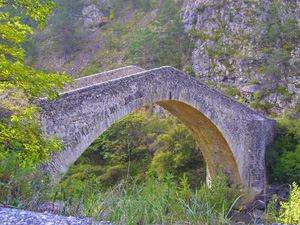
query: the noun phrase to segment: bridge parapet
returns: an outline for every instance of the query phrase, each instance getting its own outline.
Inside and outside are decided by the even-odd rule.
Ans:
[[[78,89],[97,84],[103,82],[128,76],[139,72],[145,71],[145,70],[139,67],[135,66],[129,66],[121,68],[120,68],[113,70],[103,72],[76,79],[77,83],[72,86],[68,86],[64,87],[64,92],[66,92]]]

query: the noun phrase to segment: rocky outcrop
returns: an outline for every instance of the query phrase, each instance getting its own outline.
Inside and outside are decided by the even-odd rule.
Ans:
[[[87,6],[82,9],[83,21],[83,25],[85,28],[89,28],[91,27],[100,25],[102,23],[107,22],[107,20],[103,13],[101,13],[99,9],[93,4]]]
[[[289,32],[293,32],[293,29],[299,30],[299,16],[300,8],[299,4],[294,1],[283,1],[281,6],[277,6],[274,1],[266,0],[255,1],[245,0],[241,1],[231,0],[185,0],[182,12],[182,19],[185,24],[186,31],[188,31],[196,44],[191,57],[190,62],[196,74],[204,81],[213,81],[219,83],[228,83],[233,86],[244,92],[244,96],[249,96],[249,101],[253,97],[253,93],[259,91],[277,95],[276,101],[270,101],[269,96],[265,96],[262,100],[278,106],[283,110],[284,107],[294,107],[299,100],[299,95],[298,90],[294,88],[296,84],[300,82],[299,73],[299,42],[288,38],[282,41],[287,33],[271,30],[274,29],[291,29],[289,23],[294,23],[293,27]],[[259,90],[257,85],[253,86],[245,87],[250,81],[257,81],[261,84]],[[279,86],[288,87],[287,92],[284,93],[276,91]],[[273,31],[276,35],[271,35]]]

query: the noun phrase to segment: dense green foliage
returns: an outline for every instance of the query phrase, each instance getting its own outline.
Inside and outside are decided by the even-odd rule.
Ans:
[[[51,32],[54,36],[53,41],[54,48],[59,51],[62,51],[63,56],[66,60],[67,55],[68,55],[79,48],[80,35],[78,33],[79,27],[74,20],[79,16],[81,12],[82,4],[80,0],[60,0],[56,2],[61,8],[61,10],[57,11],[51,21],[53,24],[51,28]]]
[[[171,65],[181,70],[189,52],[192,48],[188,35],[184,29],[184,24],[180,18],[180,7],[171,1],[164,1],[155,21],[151,21],[151,25],[152,29],[144,28],[136,31],[132,37],[125,55],[125,59],[131,64],[136,64],[146,68],[152,68],[164,65]]]
[[[180,182],[181,177],[185,175],[188,182],[192,187],[196,187],[200,180],[204,180],[205,176],[205,172],[204,168],[205,164],[202,155],[195,142],[192,136],[182,124],[176,119],[170,116],[165,116],[159,117],[151,113],[149,109],[145,113],[137,112],[129,115],[120,120],[103,133],[85,152],[77,161],[78,166],[72,167],[66,180],[69,182],[75,177],[79,179],[86,179],[86,173],[93,174],[100,179],[103,187],[109,187],[118,183],[122,180],[129,180],[133,179],[139,182],[145,180],[146,176],[152,176],[157,177],[160,181],[164,181],[165,176],[169,173],[174,175],[174,181]]]
[[[295,182],[300,182],[300,119],[293,119],[289,116],[284,116],[286,117],[278,121],[278,128],[279,126],[278,136],[274,143],[269,146],[266,155],[266,159],[268,176],[271,181],[279,181],[284,183],[286,182],[290,183]]]
[[[292,184],[292,189],[290,198],[289,202],[282,202],[279,214],[279,222],[286,224],[299,224],[300,222],[300,190],[299,186],[295,183]]]
[[[12,17],[9,12],[4,13],[0,10],[0,96],[1,100],[0,105],[1,111],[6,113],[1,113],[0,132],[0,160],[9,156],[10,152],[16,152],[24,164],[30,162],[34,163],[43,162],[48,155],[49,151],[57,151],[60,147],[59,143],[56,138],[48,139],[43,136],[35,117],[38,113],[38,108],[32,107],[30,103],[34,102],[36,98],[45,97],[49,99],[54,99],[58,97],[57,89],[62,90],[64,82],[69,82],[72,80],[65,75],[53,74],[46,74],[42,71],[38,71],[31,67],[24,64],[25,51],[22,45],[25,42],[28,35],[33,34],[33,30],[30,26],[20,23],[20,17],[16,16]],[[55,6],[54,3],[47,1],[23,1],[0,1],[0,9],[5,9],[9,6],[21,10],[30,18],[38,22],[41,28],[45,26],[47,21],[47,17],[52,11]]]
[[[0,194],[0,204],[10,205],[35,210],[45,210],[80,217],[90,217],[95,220],[110,221],[116,224],[180,224],[184,223],[201,224],[230,224],[229,213],[236,202],[237,196],[237,191],[226,186],[227,178],[220,173],[217,179],[213,179],[211,188],[203,185],[194,191],[190,189],[185,176],[182,177],[180,184],[175,184],[173,175],[167,174],[163,182],[160,182],[152,177],[146,179],[145,182],[138,184],[135,182],[131,184],[126,183],[122,183],[107,190],[102,188],[102,184],[97,177],[87,172],[84,179],[74,177],[67,183],[63,182],[58,186],[48,186],[41,182],[37,171],[29,167],[21,168],[16,168],[14,164],[14,159],[0,166],[0,175],[2,176]]]
[[[43,177],[43,174],[36,168],[30,165],[20,166],[19,163],[20,161],[18,155],[13,152],[0,162],[0,204],[4,205],[17,207],[23,209],[36,210],[47,201],[50,186],[48,182],[46,182],[47,178]]]
[[[132,64],[136,64],[141,66],[144,68],[153,67],[153,65],[156,65],[159,61],[159,49],[160,51],[159,41],[157,37],[157,33],[153,32],[148,29],[143,29],[145,30],[139,30],[132,38],[131,42],[128,47],[128,51],[126,53],[125,57],[129,59],[132,63]]]
[[[190,190],[184,176],[182,179],[180,185],[176,185],[173,181],[173,175],[167,174],[163,182],[159,182],[153,178],[147,179],[144,183],[138,184],[134,183],[130,185],[123,183],[113,188],[106,192],[101,192],[101,186],[97,181],[82,183],[82,187],[81,191],[75,190],[73,192],[79,194],[73,198],[77,200],[75,204],[74,208],[84,208],[80,213],[94,217],[102,216],[102,219],[116,222],[118,224],[132,224],[136,223],[151,224],[182,223],[186,221],[196,224],[211,223],[216,220],[219,225],[228,222],[227,217],[233,202],[237,196],[237,191],[229,189],[226,185],[226,178],[221,173],[217,179],[213,180],[211,189],[204,185],[194,192]],[[72,196],[72,189],[62,186],[61,189],[64,193]],[[76,187],[79,181],[73,180],[75,185],[70,187]],[[84,205],[84,207],[79,206]]]

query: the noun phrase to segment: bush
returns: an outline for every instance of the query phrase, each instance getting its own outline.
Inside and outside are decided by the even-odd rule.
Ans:
[[[296,182],[300,182],[300,119],[293,119],[286,115],[284,118],[278,121],[278,129],[279,127],[278,135],[276,139],[268,148],[266,154],[266,159],[267,173],[270,181],[279,181],[283,183],[287,182],[288,183]]]
[[[295,184],[297,183],[292,183],[293,189],[291,193],[290,200],[289,202],[282,202],[279,214],[279,222],[286,224],[299,224],[300,222],[300,188]]]
[[[40,169],[30,165],[23,166],[19,166],[20,161],[16,153],[11,152],[6,159],[0,159],[0,204],[8,206],[12,206],[24,209],[37,210],[39,206],[45,203],[48,192],[51,187],[49,184],[49,179],[44,177]]]
[[[241,94],[240,90],[239,90],[235,88],[228,87],[227,89],[223,90],[223,93],[231,97],[234,97],[238,95],[239,97]]]
[[[195,77],[196,76],[195,71],[194,71],[192,66],[188,65],[186,65],[184,69],[184,72],[193,77]]]
[[[104,186],[108,187],[111,186],[121,180],[126,178],[127,170],[127,169],[126,165],[118,165],[108,168],[107,172],[100,177],[100,179]]]
[[[188,221],[192,224],[228,224],[229,220],[227,217],[236,199],[236,195],[237,191],[234,191],[225,185],[227,178],[220,173],[218,177],[212,180],[211,189],[205,185],[201,186],[200,190],[192,191],[187,182],[187,176],[183,175],[179,187],[173,182],[174,176],[167,174],[164,179],[166,181],[160,182],[152,177],[139,184],[134,183],[130,185],[126,184],[118,185],[107,191],[100,189],[93,185],[99,181],[96,178],[84,183],[79,190],[77,195],[69,195],[70,186],[64,186],[65,195],[70,198],[64,198],[65,212],[74,216],[88,216],[94,218],[112,222],[118,224],[182,224]],[[72,185],[79,186],[74,181]]]

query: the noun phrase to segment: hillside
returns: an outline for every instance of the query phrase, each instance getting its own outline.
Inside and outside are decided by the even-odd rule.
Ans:
[[[300,82],[299,69],[300,64],[299,57],[299,19],[300,8],[296,1],[236,1],[232,0],[212,1],[196,0],[198,1],[186,1],[183,7],[182,16],[186,29],[190,31],[190,36],[194,41],[195,45],[190,61],[193,68],[202,80],[221,84],[221,89],[231,87],[239,89],[234,93],[244,99],[252,102],[251,106],[259,111],[270,114],[277,114],[299,107]]]
[[[42,68],[51,71],[67,72],[66,74],[76,77],[87,75],[98,72],[112,69],[122,67],[129,64],[136,64],[148,68],[152,68],[156,66],[165,65],[161,62],[157,63],[159,57],[166,53],[160,52],[160,56],[154,56],[153,51],[157,51],[158,43],[164,41],[165,34],[168,30],[168,26],[173,24],[173,22],[167,22],[179,14],[179,5],[163,1],[153,3],[152,8],[146,9],[142,8],[142,3],[136,5],[129,1],[119,1],[100,1],[96,2],[85,1],[78,8],[79,11],[73,22],[73,26],[76,30],[69,31],[71,36],[75,36],[78,38],[72,43],[67,43],[76,46],[68,54],[63,54],[63,49],[65,45],[60,45],[55,42],[55,33],[52,29],[56,22],[56,17],[60,16],[61,12],[57,12],[53,17],[50,24],[46,30],[33,37],[36,44],[39,48],[37,55],[38,60],[34,60],[33,65],[38,68]],[[147,63],[140,62],[139,59],[133,60],[136,58],[143,58],[144,56],[134,55],[139,53],[133,53],[134,57],[128,57],[126,53],[130,52],[130,44],[135,41],[140,44],[140,48],[132,50],[145,55]],[[147,43],[142,44],[143,38],[148,38]],[[163,15],[167,10],[171,10],[169,15]],[[144,30],[149,33],[143,33]],[[181,26],[183,30],[183,23]]]
[[[147,10],[137,1],[110,1],[106,0],[96,2],[84,1],[78,6],[76,15],[73,19],[73,32],[69,35],[77,37],[69,43],[72,47],[69,52],[63,53],[63,45],[58,45],[55,40],[57,34],[53,30],[55,18],[63,12],[57,12],[47,30],[39,33],[33,38],[39,50],[33,61],[35,67],[53,71],[62,72],[77,77],[120,67],[130,64],[136,64],[145,68],[152,68],[164,65],[170,65],[184,69],[190,74],[215,87],[264,114],[273,115],[281,114],[287,111],[295,111],[299,106],[300,87],[299,82],[299,70],[300,66],[299,55],[299,14],[300,8],[295,1],[207,1],[203,0],[191,1],[152,1]],[[180,19],[184,24],[179,23],[175,18],[180,11]],[[175,26],[178,30],[173,31],[171,26]],[[187,33],[183,32],[182,25]],[[175,43],[169,43],[173,39]]]
[[[81,217],[89,216],[96,220],[112,221],[117,224],[172,224],[176,223],[207,224],[253,223],[266,222],[299,223],[299,217],[290,220],[292,204],[299,204],[299,191],[295,182],[300,182],[300,95],[299,2],[294,0],[220,0],[54,0],[60,8],[47,1],[0,1],[1,38],[0,85],[1,98],[0,113],[0,205],[39,211],[47,211]],[[40,109],[32,106],[40,98],[55,99],[59,96],[55,90],[63,91],[64,83],[73,82],[72,77],[76,78],[133,64],[148,69],[169,65],[175,67],[262,113],[277,120],[278,134],[274,142],[268,146],[265,159],[266,176],[262,176],[268,183],[262,195],[249,194],[242,187],[231,184],[226,175],[224,165],[219,165],[209,187],[205,182],[207,167],[202,154],[204,143],[201,150],[192,135],[181,121],[155,104],[144,106],[120,119],[106,130],[86,150],[87,144],[80,153],[85,151],[62,177],[60,184],[54,184],[48,174],[38,166],[62,148],[61,142],[54,136],[45,137],[38,120]],[[243,128],[240,117],[235,117],[237,129],[229,134],[235,137],[236,152],[242,152],[244,146],[238,143],[247,143],[247,132],[258,133],[254,123],[247,119],[251,129]],[[91,103],[97,114],[85,110],[89,108],[81,102],[78,108],[72,108],[76,113],[81,111],[92,121],[99,116],[99,108],[104,108],[101,116],[116,109]],[[74,134],[74,141],[78,142],[76,131],[62,125],[52,129],[58,132],[67,131],[66,140]],[[248,213],[241,213],[241,208],[235,211],[233,207],[239,199],[240,193],[246,193],[244,209]],[[74,120],[73,128],[79,126],[78,117],[59,106],[63,115]],[[196,81],[184,75],[185,80],[164,76],[163,86],[170,81],[183,83],[187,80]],[[223,146],[219,148],[213,147],[211,152],[217,156],[228,155]],[[234,115],[214,116],[231,126]],[[150,87],[153,83],[153,74],[149,74],[151,78],[140,85]],[[211,112],[207,106],[219,98],[213,95],[204,106]],[[93,129],[92,125],[83,118],[84,128]],[[182,85],[178,85],[179,89],[171,89],[177,94],[182,92]],[[107,102],[112,102],[112,92],[108,92]],[[213,104],[220,112],[224,111],[220,104]],[[118,79],[123,90],[129,87]],[[188,114],[192,123],[196,122],[193,114]],[[254,154],[249,148],[245,146],[244,151]],[[259,158],[264,163],[264,156],[258,152]],[[288,202],[290,190],[288,186],[294,189]],[[128,100],[121,96],[121,105]],[[212,135],[212,143],[216,142],[216,135]],[[163,97],[170,91],[163,89]],[[73,98],[87,100],[80,95]],[[193,93],[189,87],[184,93]],[[207,117],[197,120],[205,123]],[[262,130],[265,134],[266,126],[261,125]],[[208,131],[219,130],[213,126]],[[54,117],[60,125],[62,120]],[[172,100],[170,106],[177,107]],[[229,142],[224,139],[225,148]],[[241,105],[224,96],[231,102]],[[257,147],[260,142],[254,141]]]
[[[52,71],[64,72],[75,77],[83,76],[132,64],[140,66],[146,69],[167,65],[176,67],[245,104],[266,115],[274,118],[287,117],[279,122],[280,136],[267,153],[267,165],[270,177],[274,180],[279,178],[285,181],[299,178],[281,177],[296,165],[298,159],[287,165],[289,158],[295,158],[296,150],[299,142],[297,133],[300,109],[299,42],[300,31],[299,26],[299,15],[300,7],[296,1],[267,0],[255,1],[238,1],[232,0],[214,1],[198,0],[172,1],[126,0],[74,1],[71,7],[68,0],[61,0],[60,5],[65,6],[63,10],[54,14],[47,29],[34,37],[35,43],[39,48],[37,55],[37,60],[33,60],[35,67]],[[59,18],[64,18],[66,25],[57,30]],[[64,44],[58,42],[56,37],[67,40]],[[69,35],[77,38],[65,38]],[[288,156],[285,152],[293,152]],[[72,21],[69,15],[74,15]],[[293,171],[293,176],[298,177]]]

